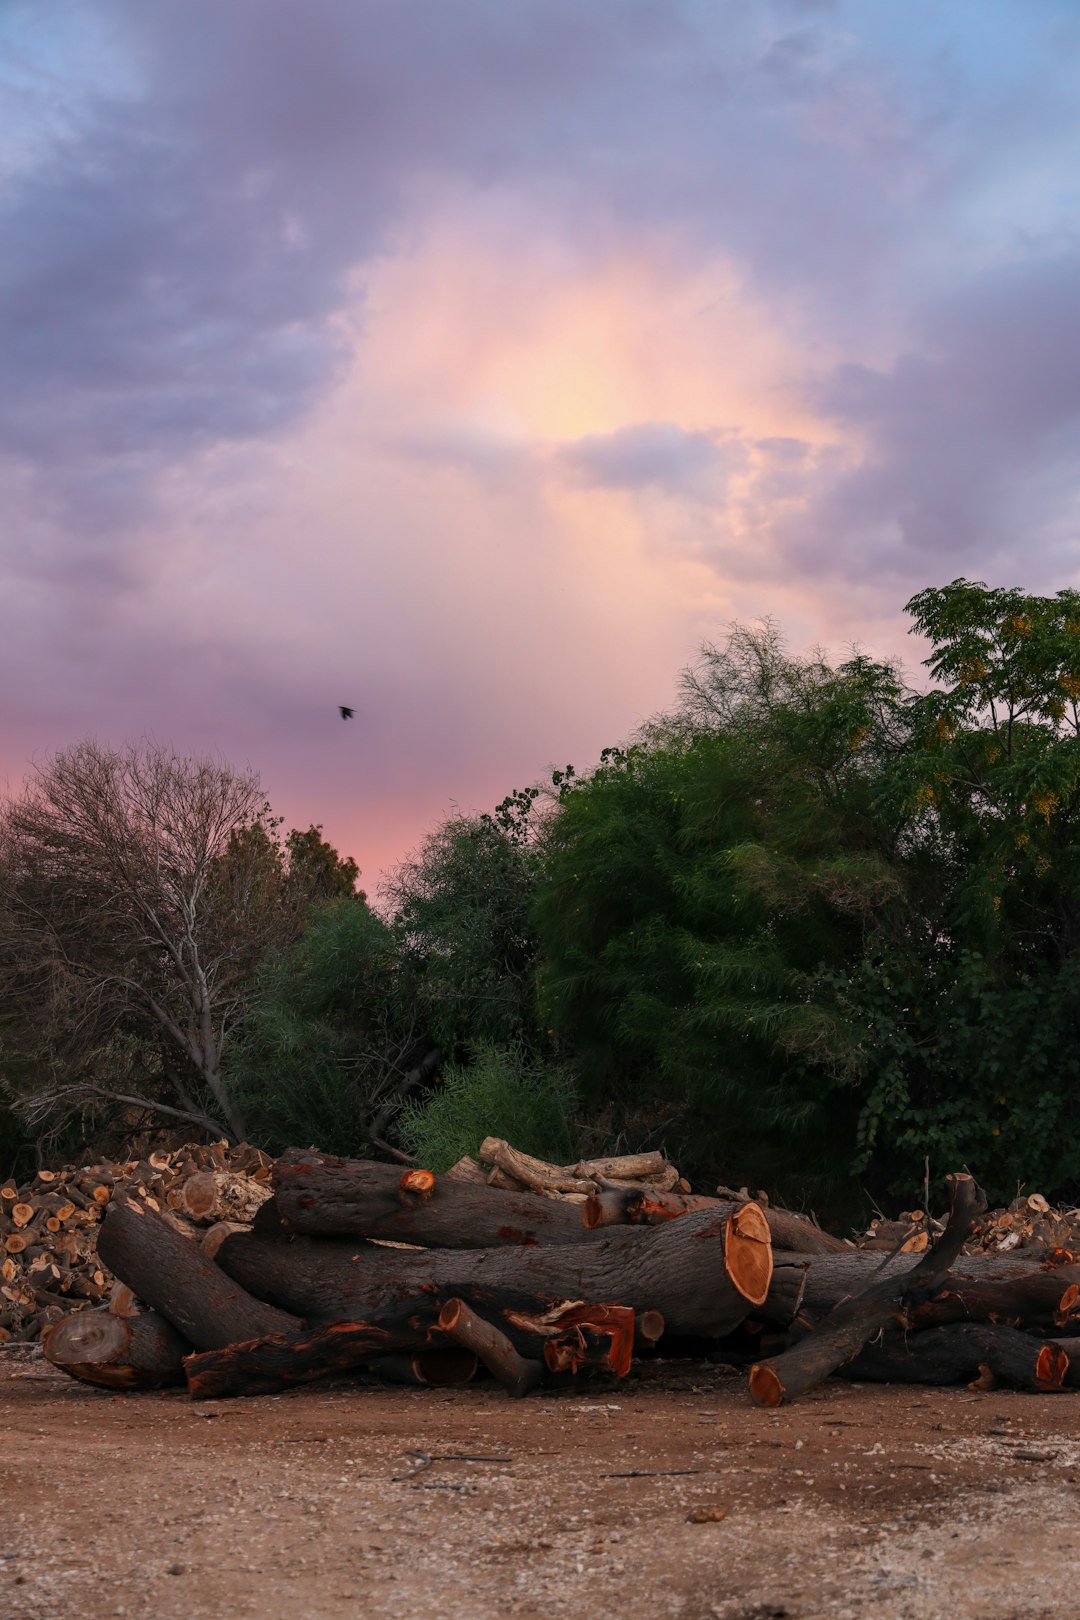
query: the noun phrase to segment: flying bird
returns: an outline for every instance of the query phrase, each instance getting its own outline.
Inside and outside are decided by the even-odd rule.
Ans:
[[[344,721],[353,717],[355,712],[353,708],[342,705],[339,708],[340,716]]]

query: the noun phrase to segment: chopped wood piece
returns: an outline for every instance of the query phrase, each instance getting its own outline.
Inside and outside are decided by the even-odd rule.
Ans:
[[[207,1230],[200,1245],[201,1251],[206,1258],[212,1260],[216,1257],[217,1252],[225,1238],[235,1233],[249,1230],[248,1226],[244,1223],[223,1220],[216,1223]]]
[[[477,1315],[464,1300],[453,1298],[443,1307],[438,1318],[439,1329],[457,1343],[477,1356],[512,1397],[523,1397],[540,1382],[544,1367],[538,1362],[527,1360],[518,1354],[510,1340],[497,1327]]]
[[[593,1191],[593,1180],[567,1173],[560,1168],[521,1152],[500,1138],[488,1137],[480,1144],[479,1157],[482,1162],[493,1166],[504,1174],[536,1192],[573,1192],[587,1195]]]
[[[470,1156],[465,1156],[460,1159],[444,1173],[444,1179],[451,1180],[457,1180],[474,1184],[488,1184],[488,1173],[478,1161]]]
[[[261,1205],[271,1196],[271,1189],[247,1176],[237,1175],[229,1171],[208,1170],[194,1174],[182,1183],[176,1205],[178,1212],[196,1223],[208,1225],[224,1220],[250,1223]]]
[[[666,1325],[662,1313],[654,1309],[636,1313],[634,1328],[634,1336],[635,1346],[639,1348],[647,1348],[656,1344],[662,1338]]]
[[[573,1174],[579,1178],[596,1180],[643,1181],[652,1178],[665,1178],[672,1167],[660,1151],[651,1151],[643,1153],[579,1161],[573,1168]]]
[[[43,1342],[44,1355],[52,1364],[78,1380],[117,1390],[140,1390],[153,1389],[184,1382],[183,1358],[192,1348],[164,1317],[150,1311],[134,1316],[120,1316],[108,1310],[84,1310],[64,1317],[50,1328]]]

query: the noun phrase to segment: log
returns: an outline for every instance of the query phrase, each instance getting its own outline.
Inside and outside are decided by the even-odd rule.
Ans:
[[[190,1343],[200,1349],[209,1349],[282,1331],[293,1331],[300,1325],[297,1319],[246,1293],[193,1243],[175,1232],[162,1216],[146,1209],[136,1200],[112,1202],[98,1237],[98,1257],[136,1296],[164,1316]]]
[[[1030,1273],[1003,1279],[974,1280],[949,1276],[940,1288],[924,1296],[909,1297],[904,1306],[904,1325],[912,1332],[959,1322],[996,1322],[1014,1326],[1033,1326],[1064,1329],[1080,1307],[1080,1268],[1068,1267]]]
[[[379,1310],[372,1310],[365,1320],[336,1321],[308,1331],[273,1335],[187,1358],[186,1368],[191,1396],[201,1398],[268,1393],[350,1371],[391,1354],[424,1352],[441,1346],[438,1317],[445,1301],[430,1291]],[[475,1284],[468,1301],[473,1311],[493,1324],[521,1357],[543,1363],[550,1345],[580,1349],[581,1364],[617,1371],[633,1333],[633,1313],[613,1313],[610,1307],[553,1301],[515,1291],[500,1291]],[[656,1331],[655,1313],[646,1328]]]
[[[843,1300],[858,1295],[871,1285],[888,1278],[898,1282],[913,1273],[925,1256],[908,1252],[889,1258],[872,1251],[852,1250],[843,1254],[808,1256],[804,1307],[817,1319]],[[953,1277],[984,1281],[1001,1280],[1038,1274],[1047,1263],[1040,1258],[1014,1252],[1007,1254],[959,1254],[950,1270]],[[774,1251],[777,1264],[796,1257],[778,1248]]]
[[[1066,1356],[1067,1362],[1063,1378],[1064,1386],[1071,1388],[1080,1388],[1080,1346],[1076,1338],[1058,1337],[1045,1341]]]
[[[481,1162],[501,1171],[504,1175],[541,1194],[562,1193],[577,1193],[587,1195],[593,1191],[594,1181],[567,1172],[561,1168],[535,1158],[514,1148],[503,1139],[488,1137],[480,1144],[479,1155]]]
[[[960,1174],[947,1178],[952,1196],[949,1223],[931,1250],[919,1260],[912,1271],[899,1278],[887,1276],[856,1297],[836,1306],[818,1329],[780,1355],[754,1364],[750,1371],[749,1386],[752,1399],[759,1405],[774,1407],[809,1390],[854,1357],[878,1330],[895,1318],[900,1301],[908,1291],[937,1287],[959,1254],[976,1217],[986,1206],[985,1195],[969,1175]]]
[[[603,1186],[586,1200],[583,1211],[584,1224],[589,1231],[612,1225],[631,1224],[659,1224],[694,1210],[719,1207],[722,1200],[700,1195],[689,1195],[643,1187],[619,1187],[608,1184]],[[775,1248],[803,1254],[845,1254],[853,1252],[844,1241],[825,1232],[806,1217],[792,1212],[774,1208],[770,1205],[763,1209]]]
[[[75,1379],[113,1390],[148,1390],[184,1383],[183,1359],[193,1348],[164,1317],[152,1311],[126,1317],[101,1309],[79,1311],[62,1318],[50,1328],[42,1340],[45,1359]]]
[[[222,1220],[209,1227],[202,1240],[200,1247],[203,1254],[207,1259],[212,1260],[216,1257],[217,1251],[224,1239],[234,1233],[248,1230],[248,1224]]]
[[[294,1231],[305,1234],[365,1236],[421,1245],[477,1249],[504,1245],[563,1244],[593,1241],[582,1220],[581,1206],[531,1193],[511,1193],[489,1186],[439,1176],[425,1195],[409,1192],[409,1172],[382,1163],[287,1155],[274,1167],[275,1212]],[[260,1210],[257,1224],[274,1218]]]
[[[191,1175],[181,1186],[175,1197],[174,1207],[182,1214],[198,1224],[207,1225],[222,1221],[250,1223],[260,1207],[271,1195],[271,1189],[264,1182],[230,1172],[208,1170]]]
[[[509,1338],[492,1323],[477,1315],[466,1302],[459,1298],[452,1298],[441,1310],[438,1319],[438,1328],[457,1344],[476,1355],[513,1398],[522,1398],[539,1383],[543,1374],[543,1364],[522,1357],[514,1347]]]
[[[774,1267],[766,1300],[754,1314],[763,1323],[773,1327],[787,1328],[795,1321],[803,1307],[809,1265],[807,1259],[797,1259],[777,1256],[774,1250]]]
[[[906,1335],[888,1334],[881,1343],[865,1347],[838,1372],[845,1378],[864,1381],[942,1386],[979,1379],[979,1387],[988,1387],[987,1374],[996,1383],[1023,1390],[1054,1392],[1061,1389],[1071,1364],[1068,1353],[1058,1344],[1003,1325],[976,1323],[958,1323]]]
[[[660,1151],[650,1151],[642,1153],[582,1160],[572,1167],[572,1173],[583,1179],[634,1182],[667,1180],[674,1168]]]
[[[306,1332],[278,1332],[187,1356],[184,1366],[192,1399],[272,1393],[343,1372],[351,1372],[358,1366],[390,1353],[428,1349],[435,1313],[431,1301],[424,1300],[415,1314],[409,1309],[385,1313],[369,1321],[338,1321]]]
[[[563,1247],[540,1245],[516,1251],[505,1249],[410,1252],[297,1237],[289,1242],[250,1231],[226,1237],[217,1254],[217,1264],[249,1292],[313,1322],[364,1318],[372,1311],[392,1306],[427,1289],[467,1296],[469,1285],[528,1292],[545,1298],[589,1300],[661,1312],[670,1332],[722,1337],[766,1300],[773,1270],[768,1228],[760,1208],[754,1204],[694,1213],[654,1230],[619,1229],[584,1244]]]

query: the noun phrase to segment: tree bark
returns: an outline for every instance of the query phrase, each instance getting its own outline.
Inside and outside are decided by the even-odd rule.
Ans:
[[[446,1177],[437,1177],[428,1192],[412,1192],[407,1185],[411,1172],[376,1162],[342,1160],[289,1153],[275,1165],[276,1210],[289,1228],[304,1234],[365,1236],[450,1248],[486,1248],[504,1245],[564,1244],[593,1241],[582,1221],[582,1205],[531,1193],[517,1193]]]
[[[210,1349],[280,1331],[293,1331],[300,1325],[297,1319],[246,1293],[192,1242],[181,1236],[159,1215],[134,1200],[111,1203],[98,1236],[98,1254],[103,1263],[143,1301],[162,1315],[198,1349]]]
[[[408,1308],[380,1314],[369,1321],[339,1321],[304,1332],[279,1332],[226,1345],[187,1357],[184,1366],[192,1399],[272,1393],[339,1373],[354,1371],[356,1367],[381,1356],[402,1351],[421,1351],[429,1348],[435,1313],[431,1301],[423,1300],[415,1311]]]
[[[1054,1391],[1061,1389],[1070,1366],[1069,1355],[1057,1344],[1001,1324],[957,1323],[904,1336],[889,1334],[882,1343],[865,1347],[838,1372],[847,1379],[877,1382],[946,1385],[990,1376],[995,1382],[1023,1390]]]
[[[723,1201],[712,1197],[684,1194],[650,1188],[605,1185],[587,1199],[583,1211],[584,1226],[589,1230],[618,1225],[657,1225],[695,1210],[721,1207]],[[854,1253],[844,1241],[825,1232],[804,1216],[769,1206],[762,1206],[774,1247],[794,1253],[820,1255]]]
[[[908,1298],[904,1308],[905,1326],[912,1331],[961,1322],[993,1322],[1011,1325],[1062,1330],[1075,1313],[1080,1302],[1080,1267],[1064,1267],[997,1280],[974,1280],[948,1276],[940,1287],[927,1297]]]
[[[43,1352],[49,1362],[77,1380],[114,1390],[149,1390],[184,1383],[183,1357],[191,1352],[191,1346],[165,1318],[151,1311],[123,1317],[105,1309],[77,1311],[53,1325],[43,1339]]]
[[[830,1310],[842,1300],[856,1296],[870,1286],[887,1279],[902,1287],[904,1278],[912,1274],[926,1256],[904,1252],[889,1258],[873,1251],[849,1251],[844,1254],[808,1256],[804,1305],[815,1318]],[[952,1277],[976,1280],[981,1282],[1036,1275],[1043,1270],[1044,1260],[1015,1251],[1007,1254],[959,1254],[951,1267]],[[778,1266],[790,1257],[777,1248],[775,1258]]]
[[[889,1323],[895,1316],[900,1299],[912,1290],[934,1288],[940,1283],[959,1254],[977,1214],[987,1207],[985,1196],[970,1176],[961,1174],[950,1177],[951,1212],[944,1232],[911,1272],[900,1278],[888,1277],[868,1287],[862,1295],[836,1306],[819,1328],[781,1355],[758,1363],[751,1368],[749,1385],[752,1398],[759,1405],[776,1406],[807,1391],[854,1357],[879,1329]]]
[[[438,1322],[439,1329],[456,1344],[474,1354],[513,1398],[521,1398],[537,1386],[543,1376],[543,1363],[522,1358],[509,1339],[497,1326],[476,1314],[465,1301],[455,1297],[448,1301],[439,1313]]]
[[[286,1242],[254,1232],[229,1235],[218,1250],[217,1264],[248,1291],[314,1322],[363,1318],[371,1311],[395,1305],[427,1288],[468,1298],[471,1285],[557,1298],[629,1305],[636,1311],[659,1310],[670,1332],[722,1337],[765,1301],[772,1273],[771,1247],[764,1218],[756,1205],[694,1213],[653,1231],[620,1230],[574,1246],[411,1253],[370,1244],[297,1238]]]
[[[191,1395],[196,1398],[268,1393],[348,1371],[395,1353],[427,1354],[446,1347],[446,1337],[437,1324],[446,1299],[430,1291],[369,1312],[365,1319],[336,1321],[308,1331],[281,1333],[188,1357],[185,1364]],[[470,1290],[471,1313],[487,1322],[521,1359],[551,1366],[553,1371],[576,1371],[581,1366],[597,1366],[619,1375],[628,1369],[634,1332],[633,1312],[576,1302],[555,1302],[513,1290],[501,1291],[478,1285]]]

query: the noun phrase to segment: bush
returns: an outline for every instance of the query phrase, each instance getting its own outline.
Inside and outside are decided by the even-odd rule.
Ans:
[[[525,1152],[561,1165],[579,1157],[574,1124],[575,1090],[567,1074],[560,1069],[531,1061],[523,1050],[484,1044],[475,1047],[472,1063],[447,1065],[438,1090],[427,1099],[408,1102],[398,1120],[396,1130],[399,1141],[427,1167],[441,1173],[466,1154],[475,1156],[482,1140],[490,1135],[503,1137]]]

